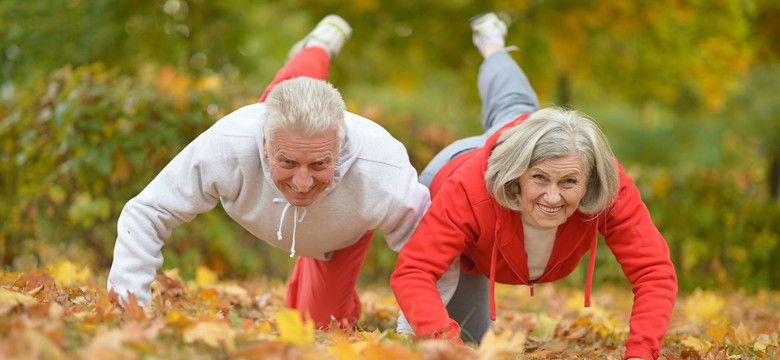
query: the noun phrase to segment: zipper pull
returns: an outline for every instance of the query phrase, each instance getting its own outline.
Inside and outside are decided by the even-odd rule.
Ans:
[[[528,286],[530,286],[530,294],[533,298],[534,294],[534,283],[532,283]]]

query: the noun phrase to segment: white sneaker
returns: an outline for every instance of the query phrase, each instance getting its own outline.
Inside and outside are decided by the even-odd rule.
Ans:
[[[505,45],[505,37],[507,33],[507,24],[498,18],[496,14],[492,12],[487,12],[475,16],[470,19],[470,22],[473,33],[472,39],[474,44],[483,56],[485,56],[485,50],[488,44],[498,45],[503,48]]]
[[[350,38],[352,31],[351,27],[344,19],[337,15],[328,15],[322,19],[308,35],[301,40],[295,43],[288,54],[288,60],[296,54],[302,49],[306,47],[315,46],[321,47],[327,51],[332,60],[337,55],[346,41]]]

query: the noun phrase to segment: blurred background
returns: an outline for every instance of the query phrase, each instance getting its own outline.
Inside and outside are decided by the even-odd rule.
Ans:
[[[585,111],[603,127],[617,156],[638,185],[656,223],[669,244],[683,291],[704,288],[779,289],[780,285],[780,97],[780,2],[773,0],[653,0],[577,1],[573,0],[439,1],[319,0],[261,1],[153,0],[140,2],[99,0],[22,1],[0,0],[0,260],[7,271],[32,271],[66,258],[102,273],[110,268],[118,216],[125,202],[137,194],[188,142],[230,111],[254,102],[285,60],[290,47],[328,13],[338,13],[353,25],[353,36],[332,65],[330,81],[340,89],[351,111],[377,121],[405,144],[418,171],[440,149],[457,138],[479,133],[480,102],[475,84],[481,57],[472,44],[468,18],[490,9],[511,23],[506,43],[520,47],[513,55],[528,75],[544,106],[565,105]],[[189,278],[200,264],[226,278],[287,277],[292,264],[285,253],[267,246],[236,225],[219,208],[176,230],[164,249],[164,269],[177,268]],[[362,283],[386,282],[396,259],[377,235],[361,279]],[[595,283],[626,282],[610,251],[601,243]],[[564,282],[581,288],[585,272],[580,270]]]

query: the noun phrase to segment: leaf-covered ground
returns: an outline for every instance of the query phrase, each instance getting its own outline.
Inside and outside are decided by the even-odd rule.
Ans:
[[[498,319],[493,333],[489,333],[480,346],[461,346],[442,341],[414,339],[393,332],[398,309],[387,285],[360,289],[364,314],[355,330],[314,330],[310,323],[302,322],[296,312],[284,308],[285,285],[280,281],[247,281],[239,284],[220,281],[209,269],[199,268],[195,280],[183,281],[175,270],[159,274],[153,286],[154,304],[143,309],[134,304],[121,309],[104,288],[105,275],[97,276],[69,262],[62,262],[44,270],[26,273],[0,272],[0,359],[211,359],[215,358],[340,359],[499,359],[621,358],[631,302],[630,290],[600,286],[595,289],[592,308],[583,308],[583,293],[550,285],[537,286],[533,298],[526,287],[497,286]],[[780,292],[763,292],[750,297],[739,291],[718,293],[698,291],[680,295],[662,354],[667,359],[780,359]]]

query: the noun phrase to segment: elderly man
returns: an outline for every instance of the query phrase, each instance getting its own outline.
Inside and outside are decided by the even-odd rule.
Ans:
[[[347,111],[339,92],[326,82],[330,62],[351,34],[351,28],[341,17],[330,15],[322,20],[307,37],[293,47],[289,61],[279,72],[258,103],[241,108],[221,119],[180,152],[141,193],[126,204],[119,218],[114,260],[108,279],[108,288],[117,292],[124,302],[132,292],[142,305],[151,302],[150,284],[163,261],[161,249],[174,227],[191,220],[198,214],[211,210],[220,202],[227,213],[252,234],[273,246],[299,256],[289,282],[287,300],[289,306],[311,316],[318,326],[327,326],[334,318],[344,325],[351,325],[359,318],[360,304],[356,289],[356,282],[375,229],[382,231],[390,248],[397,252],[410,235],[430,202],[427,188],[419,183],[404,146],[376,123]]]

